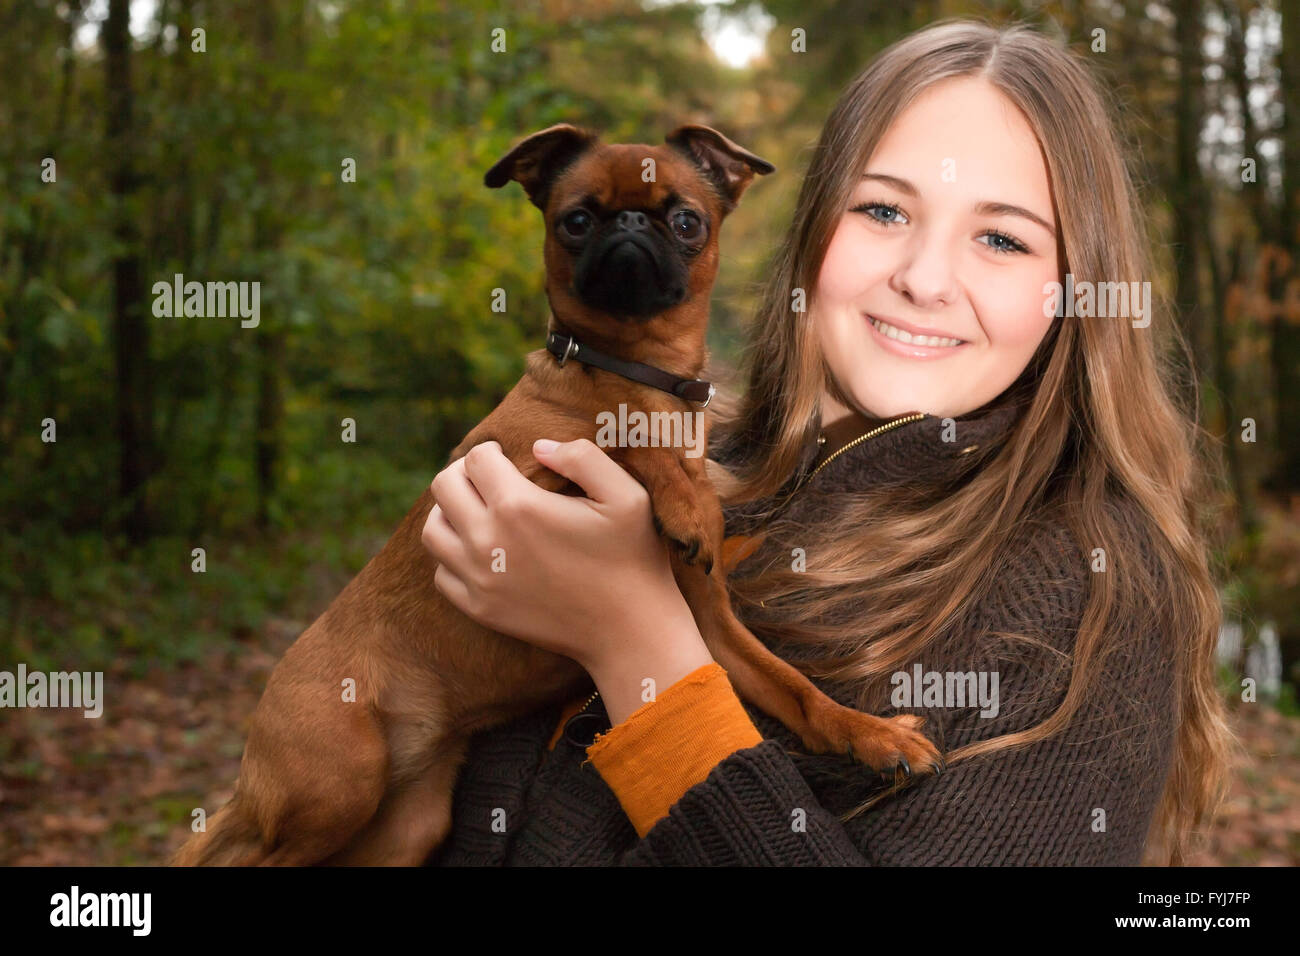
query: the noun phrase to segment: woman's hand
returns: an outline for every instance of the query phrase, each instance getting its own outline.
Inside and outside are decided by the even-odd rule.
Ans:
[[[643,679],[651,678],[660,691],[711,659],[673,577],[666,546],[654,527],[649,496],[644,487],[593,443],[585,439],[561,444],[541,439],[532,450],[537,461],[580,486],[588,498],[546,492],[522,476],[494,441],[478,445],[435,477],[431,488],[437,501],[423,529],[423,542],[439,563],[433,583],[461,611],[484,626],[578,661],[595,679],[614,723],[640,706]]]

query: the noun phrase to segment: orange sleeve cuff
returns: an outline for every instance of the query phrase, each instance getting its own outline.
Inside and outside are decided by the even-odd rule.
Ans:
[[[714,661],[681,678],[653,701],[642,706],[621,723],[595,738],[586,751],[589,759],[616,796],[640,837],[644,837],[688,789],[705,780],[718,762],[738,750],[755,746],[763,740],[730,684],[724,669]]]

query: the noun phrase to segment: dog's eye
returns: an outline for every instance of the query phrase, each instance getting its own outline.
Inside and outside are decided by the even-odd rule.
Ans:
[[[702,227],[702,223],[698,215],[688,209],[683,209],[675,213],[671,219],[672,228],[677,236],[684,240],[692,240],[699,237]]]
[[[561,221],[561,228],[570,238],[581,238],[592,228],[592,217],[584,210],[579,209],[568,213]]]

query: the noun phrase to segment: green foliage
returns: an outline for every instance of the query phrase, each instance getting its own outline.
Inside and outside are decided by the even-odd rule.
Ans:
[[[294,503],[274,535],[265,538],[245,532],[205,532],[195,537],[160,535],[139,548],[128,549],[124,541],[92,532],[68,535],[49,523],[30,523],[17,532],[0,533],[0,554],[5,555],[0,590],[0,619],[8,623],[0,635],[0,664],[22,660],[33,670],[104,669],[125,663],[137,676],[154,667],[197,661],[212,647],[239,646],[271,617],[291,618],[305,626],[378,549],[428,482],[428,474],[396,470],[385,457],[347,444],[291,471],[284,498]],[[205,549],[205,572],[192,571],[194,547]]]
[[[541,344],[548,316],[540,257],[541,219],[517,186],[488,191],[482,174],[518,137],[564,119],[619,135],[658,137],[682,117],[684,91],[717,88],[718,67],[707,55],[689,7],[647,12],[627,2],[573,22],[546,9],[487,3],[449,6],[370,2],[267,4],[261,0],[159,5],[132,47],[133,183],[118,196],[104,134],[109,98],[101,47],[68,46],[74,5],[40,1],[0,11],[0,59],[10,86],[0,108],[0,440],[6,455],[0,490],[0,658],[83,666],[120,657],[156,663],[194,659],[206,642],[239,639],[294,601],[305,602],[304,574],[355,574],[468,430],[496,404],[522,372],[524,355]],[[146,292],[152,448],[146,490],[151,538],[135,547],[118,535],[130,506],[117,495],[121,457],[114,355],[113,262],[118,256],[137,260]],[[152,316],[153,286],[180,273],[189,281],[259,281],[261,325],[244,330],[237,319]],[[136,223],[139,239],[124,245],[111,228],[118,213]],[[258,473],[258,428],[273,455],[269,482]],[[208,548],[208,573],[192,574],[189,554],[196,545]],[[206,29],[206,53],[190,50],[195,26]],[[40,179],[44,157],[57,161],[55,183]],[[508,296],[505,314],[489,309],[498,287]],[[56,422],[57,442],[41,441],[43,420]],[[617,85],[602,80],[631,64],[636,70]],[[342,441],[343,419],[355,421],[356,443]],[[341,177],[345,160],[355,161],[355,183]],[[490,46],[497,28],[504,29],[505,52]]]
[[[117,189],[105,125],[112,104],[98,24],[85,25],[81,2],[0,3],[0,450],[0,654],[36,661],[190,660],[204,643],[247,633],[294,601],[319,609],[321,594],[302,588],[309,567],[344,576],[359,567],[464,435],[511,387],[547,325],[539,215],[514,183],[496,192],[483,187],[482,173],[522,135],[563,120],[588,125],[615,139],[657,140],[679,122],[711,122],[779,167],[727,221],[709,341],[716,357],[734,364],[770,252],[786,225],[811,147],[836,95],[876,52],[911,30],[949,14],[1032,20],[1084,50],[1094,4],[733,2],[726,13],[771,15],[765,59],[745,71],[723,67],[703,40],[701,6],[636,2],[560,3],[208,0],[152,4],[132,46],[131,182]],[[1170,151],[1175,90],[1168,24],[1125,10],[1107,15],[1114,53],[1092,58],[1120,98],[1158,225],[1178,182]],[[115,259],[137,262],[146,294],[149,432],[145,489],[150,539],[135,547],[118,536],[132,508],[123,497],[113,291]],[[1227,562],[1240,605],[1278,620],[1291,661],[1300,647],[1293,519],[1269,518],[1275,529],[1260,550],[1238,541]],[[1231,389],[1206,388],[1206,423],[1220,432],[1246,408],[1277,435],[1287,432],[1270,411],[1269,376],[1256,374],[1264,331],[1243,318],[1227,334],[1219,367],[1237,373]],[[152,285],[181,273],[189,280],[260,282],[261,326],[243,330],[237,318],[154,318]],[[1209,251],[1227,261],[1229,223],[1248,220],[1237,184],[1222,181],[1207,192],[1220,207]],[[1241,506],[1267,466],[1263,455],[1242,456]],[[196,545],[209,549],[208,574],[192,575],[188,555]],[[1232,96],[1222,83],[1205,89],[1215,110]],[[112,226],[124,215],[139,234],[122,240]],[[206,30],[206,53],[190,50],[193,28]],[[57,160],[57,183],[41,181],[45,158]],[[506,291],[507,312],[490,311],[494,289]],[[44,420],[57,422],[57,443],[40,440]],[[1240,146],[1226,139],[1211,146],[1235,160]],[[343,419],[355,421],[356,443],[341,441]],[[355,161],[356,182],[342,181],[343,161]],[[806,39],[805,53],[791,51],[794,30]]]

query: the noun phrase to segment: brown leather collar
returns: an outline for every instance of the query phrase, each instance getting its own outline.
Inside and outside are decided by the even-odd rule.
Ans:
[[[706,408],[717,390],[712,383],[702,380],[681,378],[648,364],[623,360],[596,350],[579,342],[569,333],[550,331],[545,345],[561,367],[570,359],[608,371],[634,381],[645,384]]]

